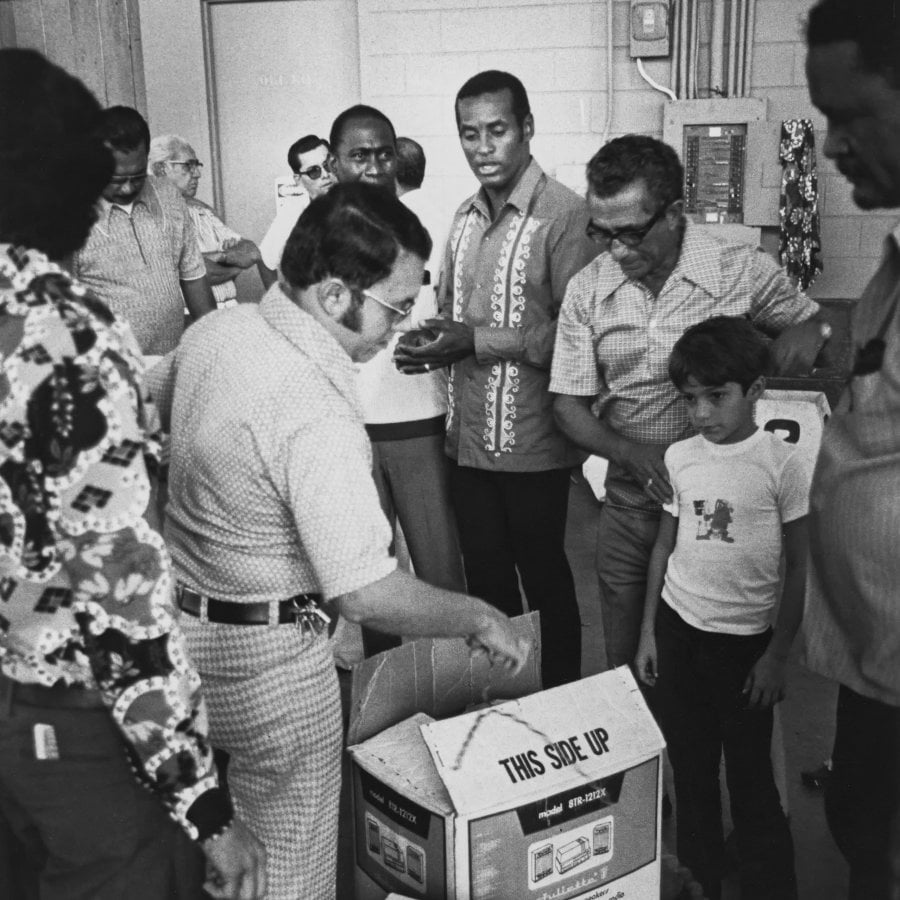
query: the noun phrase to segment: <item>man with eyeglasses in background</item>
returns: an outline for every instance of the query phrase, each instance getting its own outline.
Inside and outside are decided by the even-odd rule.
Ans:
[[[663,504],[672,498],[663,455],[668,445],[691,435],[685,406],[668,378],[667,363],[672,346],[687,328],[714,315],[746,316],[765,332],[779,335],[772,350],[779,372],[808,372],[832,330],[815,303],[799,291],[771,258],[750,245],[726,243],[690,223],[684,215],[683,168],[673,148],[647,136],[627,135],[605,144],[587,164],[589,235],[603,252],[570,281],[559,319],[550,388],[556,395],[553,408],[560,427],[578,446],[609,461],[605,502],[599,519],[597,564],[607,663],[611,667],[633,663],[638,646],[648,566]]]
[[[286,196],[274,219],[259,246],[261,257],[260,275],[266,289],[277,280],[277,272],[286,241],[298,218],[310,201],[327,192],[336,182],[333,172],[333,159],[328,141],[311,133],[292,143],[287,153],[287,161],[294,175],[294,184],[302,190],[299,194]]]
[[[221,308],[237,304],[237,287],[234,281],[241,272],[259,263],[260,253],[255,243],[243,237],[228,227],[206,203],[195,198],[203,167],[191,145],[182,137],[175,135],[160,135],[151,141],[148,157],[149,171],[155,176],[167,178],[181,193],[187,203],[216,303]]]
[[[83,248],[74,255],[72,269],[77,278],[93,290],[111,309],[129,322],[144,355],[162,355],[174,349],[184,331],[184,306],[195,320],[216,308],[192,219],[178,189],[167,180],[147,174],[150,133],[144,117],[131,107],[117,106],[104,109],[99,134],[114,156],[115,172],[98,202],[98,218]]]

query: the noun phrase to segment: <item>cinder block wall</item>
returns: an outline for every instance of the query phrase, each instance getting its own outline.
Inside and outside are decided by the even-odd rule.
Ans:
[[[457,88],[471,75],[485,68],[507,69],[521,78],[529,91],[536,122],[535,155],[543,167],[577,190],[584,190],[584,164],[600,144],[607,100],[606,0],[366,0],[359,0],[361,99],[386,111],[400,132],[422,141],[429,160],[428,177],[450,209],[474,189],[474,181],[466,166],[456,138],[452,103]],[[826,124],[809,103],[805,77],[802,22],[812,0],[757,0],[751,95],[768,99],[770,120],[809,116],[814,121],[819,149],[824,141]],[[819,153],[824,271],[811,292],[820,297],[856,297],[877,263],[883,236],[896,217],[861,213],[853,204],[847,184]],[[661,137],[664,96],[645,85],[628,55],[629,0],[614,0],[613,58],[614,105],[610,137],[634,131]],[[748,173],[750,190],[765,190],[776,206],[781,174],[776,145],[760,171]],[[657,82],[670,84],[671,61],[647,60],[646,69]],[[701,72],[707,57],[705,46],[700,55]]]

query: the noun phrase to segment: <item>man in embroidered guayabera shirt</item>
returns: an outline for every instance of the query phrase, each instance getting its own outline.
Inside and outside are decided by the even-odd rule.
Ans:
[[[662,456],[669,444],[691,435],[686,407],[666,374],[669,352],[686,328],[715,315],[747,316],[764,331],[780,335],[772,351],[781,369],[808,371],[831,329],[818,318],[818,305],[800,293],[770,257],[747,245],[728,244],[684,220],[683,169],[674,150],[657,139],[629,134],[604,145],[587,165],[589,234],[603,252],[570,281],[560,315],[550,387],[556,395],[555,412],[561,428],[580,447],[609,460],[605,503],[599,519],[597,563],[607,662],[610,667],[632,663],[637,652],[649,556],[658,530],[661,506],[672,497]]]
[[[100,133],[113,154],[116,168],[98,203],[97,220],[84,247],[75,254],[72,272],[113,310],[130,324],[144,354],[162,355],[175,348],[184,330],[184,306],[195,319],[216,308],[191,217],[178,189],[167,180],[146,174],[150,136],[146,122],[136,110],[121,105],[104,110]]]
[[[199,161],[193,148],[184,138],[176,135],[161,135],[151,140],[148,157],[148,164],[151,174],[168,179],[181,193],[187,205],[194,227],[199,248],[203,256],[207,277],[217,304],[220,308],[235,305],[237,301],[237,287],[234,281],[240,273],[260,263],[260,252],[255,243],[229,228],[205,202],[195,199],[203,164]]]
[[[471,78],[457,94],[456,115],[461,147],[482,188],[456,211],[444,260],[439,296],[442,318],[425,321],[427,332],[415,331],[401,341],[395,358],[406,372],[451,365],[446,451],[452,461],[451,484],[469,590],[512,615],[522,610],[519,579],[530,607],[541,612],[543,682],[548,687],[580,678],[581,630],[573,578],[564,548],[570,468],[583,458],[555,426],[547,385],[558,312],[568,280],[597,253],[584,236],[586,217],[580,197],[543,173],[529,150],[535,126],[524,85],[508,72],[486,71]]]
[[[413,213],[383,187],[342,183],[311,203],[295,225],[281,260],[281,279],[257,305],[246,304],[215,314],[188,331],[156,391],[165,422],[171,409],[172,452],[166,537],[178,572],[183,624],[210,703],[210,740],[230,754],[228,780],[236,808],[263,840],[269,857],[269,900],[334,898],[341,740],[340,701],[330,641],[322,628],[321,602],[330,600],[347,619],[384,631],[414,635],[463,636],[497,662],[517,670],[530,648],[515,637],[505,616],[481,601],[429,585],[399,570],[388,551],[391,537],[371,475],[372,457],[356,390],[354,363],[369,359],[389,342],[392,327],[407,315],[420,289],[431,240]]]
[[[101,107],[83,85],[32,50],[0,50],[0,384],[0,811],[35,863],[38,893],[19,883],[3,897],[37,896],[62,900],[189,900],[200,895],[207,857],[208,889],[215,897],[260,898],[266,893],[262,847],[232,816],[231,804],[217,783],[197,674],[187,658],[173,603],[170,562],[161,539],[143,519],[150,490],[145,460],[156,444],[147,436],[140,386],[142,359],[129,327],[55,264],[83,244],[94,219],[94,202],[114,169],[111,154],[97,136]]]
[[[839,683],[832,776],[826,785],[826,815],[833,837],[850,866],[850,898],[900,898],[900,552],[900,226],[886,236],[883,261],[852,312],[851,337],[857,355],[852,377],[825,428],[810,499],[810,583],[803,625],[807,666]],[[900,6],[887,0],[862,4],[825,0],[810,10],[806,72],[812,101],[829,122],[824,151],[852,186],[853,200],[862,210],[900,206]]]

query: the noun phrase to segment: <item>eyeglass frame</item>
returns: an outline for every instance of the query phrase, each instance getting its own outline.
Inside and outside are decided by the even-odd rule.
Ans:
[[[297,174],[308,178],[313,181],[317,181],[321,179],[326,171],[333,175],[334,160],[333,155],[328,155],[322,164],[318,164],[311,166],[305,170],[298,170]],[[311,174],[315,171],[317,171],[316,175]]]
[[[663,218],[672,204],[667,204],[659,208],[648,222],[639,228],[626,228],[613,231],[594,224],[593,218],[589,219],[585,229],[585,235],[593,242],[609,248],[615,240],[628,249],[635,249],[641,245],[655,225]]]
[[[184,166],[188,168],[191,174],[198,173],[203,169],[203,163],[197,159],[191,159],[189,160],[166,160],[167,164]]]
[[[389,302],[370,291],[366,289],[361,289],[360,292],[363,296],[376,302],[376,303],[392,312],[398,317],[398,320],[405,318],[411,314],[413,307],[415,303],[415,299],[412,300],[409,307],[405,310]]]
[[[148,172],[129,175],[114,175],[109,178],[109,183],[119,186],[130,183],[144,182],[149,176]]]

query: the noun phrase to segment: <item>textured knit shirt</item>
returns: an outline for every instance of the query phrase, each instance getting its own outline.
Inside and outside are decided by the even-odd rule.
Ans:
[[[691,435],[686,409],[668,376],[668,360],[672,347],[688,327],[715,315],[747,316],[766,332],[777,333],[816,314],[819,306],[797,290],[771,258],[748,245],[726,243],[687,223],[678,263],[655,299],[645,286],[628,278],[609,253],[601,254],[571,280],[560,314],[550,388],[556,394],[599,398],[599,414],[616,433],[635,442],[666,445]],[[660,508],[617,466],[611,463],[607,480],[607,500],[615,505],[649,509]]]
[[[184,329],[184,302],[179,282],[199,279],[205,275],[205,265],[197,243],[196,233],[185,202],[177,188],[166,179],[149,176],[129,212],[101,198],[98,202],[98,218],[85,245],[73,258],[73,272],[114,312],[129,322],[143,352],[152,355],[167,353],[176,346]]]
[[[328,600],[363,587],[390,574],[397,564],[387,553],[392,535],[381,509],[371,473],[371,452],[356,392],[354,367],[348,355],[329,333],[274,285],[258,305],[244,304],[206,316],[186,333],[167,374],[160,366],[153,389],[165,421],[170,413],[172,440],[166,537],[180,580],[202,594],[234,602],[255,602],[286,599],[303,592],[320,592]]]
[[[192,199],[187,201],[188,209],[196,234],[198,246],[201,254],[223,250],[225,241],[238,241],[242,239],[240,235],[228,227],[208,205]],[[211,286],[212,292],[218,306],[231,305],[238,295],[234,278]]]
[[[811,563],[803,630],[809,667],[864,696],[900,707],[900,473],[900,250],[900,226],[887,240],[885,259],[853,311],[851,326],[852,340],[857,351],[879,336],[886,344],[880,368],[853,377],[825,427],[811,495],[810,525]]]
[[[570,277],[596,255],[597,249],[585,236],[587,212],[583,199],[551,178],[532,160],[493,222],[483,189],[465,202],[455,215],[445,256],[439,299],[441,312],[474,328],[475,353],[453,365],[450,378],[446,449],[463,466],[500,471],[543,471],[571,466],[582,458],[556,427],[547,388],[559,309]]]
[[[122,734],[137,776],[159,794],[173,817],[194,838],[206,838],[230,819],[230,806],[217,784],[196,673],[187,661],[173,606],[170,561],[160,538],[142,518],[151,492],[144,457],[157,449],[144,430],[145,409],[139,394],[141,355],[127,325],[40,254],[0,247],[0,509],[0,654],[3,672],[15,681],[50,686],[58,683],[98,690]]]

